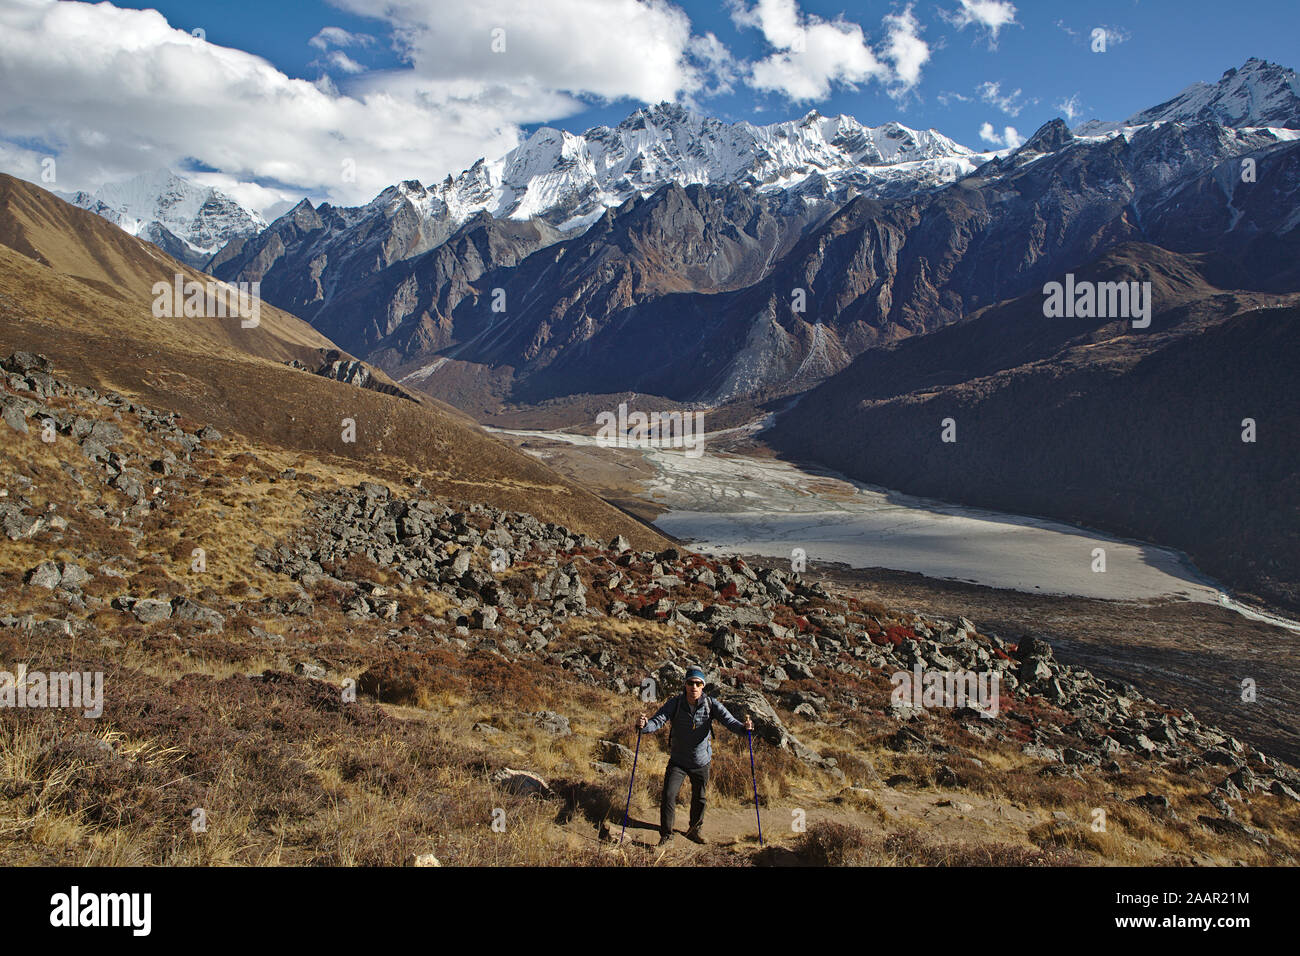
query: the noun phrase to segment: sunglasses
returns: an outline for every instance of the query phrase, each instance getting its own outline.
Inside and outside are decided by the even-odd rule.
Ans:
[[[692,680],[686,682],[686,686],[696,686],[703,687],[705,682],[698,680]]]

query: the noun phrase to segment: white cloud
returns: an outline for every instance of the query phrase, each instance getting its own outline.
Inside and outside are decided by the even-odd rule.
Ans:
[[[982,125],[979,132],[980,139],[989,144],[1000,147],[1015,148],[1023,143],[1024,139],[1014,127],[1006,126],[1000,135],[991,123],[986,121]]]
[[[670,101],[703,88],[708,81],[691,57],[691,23],[684,11],[665,0],[548,0],[544,3],[509,0],[331,0],[337,6],[356,14],[388,22],[399,52],[411,65],[414,75],[428,81],[475,81],[486,86],[525,84],[544,90],[592,95],[611,100],[630,98],[644,102]]]
[[[953,102],[967,103],[972,102],[972,98],[953,91],[941,91],[936,98],[943,106],[947,107]]]
[[[278,188],[271,188],[255,183],[241,182],[237,178],[220,173],[206,173],[182,172],[183,177],[199,185],[213,187],[229,195],[246,208],[260,211],[269,222],[294,206],[303,198],[302,194]]]
[[[53,191],[63,189],[57,181],[58,167],[56,158],[49,154],[12,143],[0,139],[0,170],[22,179],[39,184]],[[48,167],[53,178],[53,182],[46,181],[42,174]],[[55,160],[53,167],[44,166],[47,160]]]
[[[1018,88],[1007,94],[1001,93],[1001,86],[999,82],[986,81],[977,88],[976,92],[984,103],[995,106],[1008,115],[1015,117],[1028,105],[1033,105],[1037,103],[1037,99],[1031,99],[1027,103],[1022,100],[1022,90]]]
[[[894,65],[894,75],[898,88],[895,92],[912,90],[919,82],[923,65],[930,59],[930,47],[919,36],[920,28],[910,4],[900,13],[887,15],[884,20],[887,32],[884,54]]]
[[[312,46],[323,51],[327,50],[332,46],[340,48],[355,45],[367,46],[374,42],[374,38],[365,34],[357,34],[338,27],[329,26],[322,29],[307,42]]]
[[[898,13],[886,15],[881,22],[886,34],[879,55],[871,46],[860,25],[840,17],[830,21],[801,11],[795,0],[759,0],[750,8],[741,0],[727,0],[736,26],[758,29],[775,52],[750,66],[748,82],[756,89],[781,93],[795,102],[826,98],[836,84],[853,88],[872,79],[892,85],[891,95],[903,95],[919,82],[923,65],[930,59],[929,45],[919,37],[920,27],[909,5]]]
[[[23,0],[0,4],[0,141],[48,144],[58,158],[59,189],[85,189],[167,165],[180,171],[198,165],[216,170],[206,180],[239,198],[278,203],[294,193],[346,204],[364,203],[393,182],[414,178],[429,182],[466,168],[482,156],[497,157],[520,143],[522,125],[557,120],[586,108],[581,96],[649,101],[682,98],[707,87],[709,64],[726,64],[729,55],[722,45],[692,37],[686,15],[663,0],[551,0],[546,5],[489,0],[337,0],[335,4],[388,22],[410,68],[357,73],[353,59],[333,60],[348,76],[343,93],[327,75],[314,82],[288,77],[268,61],[244,51],[216,46],[170,26],[159,12],[52,0]],[[32,157],[9,147],[0,152],[0,168],[30,177]],[[335,27],[313,37],[315,48],[366,43]],[[491,29],[506,28],[506,53],[491,53]]]
[[[702,66],[702,74],[709,79],[704,89],[697,91],[699,95],[711,96],[731,93],[734,89],[734,83],[739,75],[739,66],[729,49],[710,31],[703,36],[692,37],[689,45],[690,55]]]
[[[354,60],[341,50],[334,50],[323,57],[313,61],[311,65],[316,65],[350,74],[356,74],[365,72],[366,68]]]
[[[871,51],[860,25],[841,19],[827,21],[815,16],[803,16],[794,0],[759,0],[751,10],[738,3],[733,5],[733,20],[740,26],[756,27],[777,51],[752,66],[749,79],[751,85],[760,90],[779,92],[796,101],[822,99],[829,95],[833,84],[838,83],[852,87],[872,79],[887,80],[891,70]]]
[[[990,45],[995,45],[1000,31],[1005,26],[1016,24],[1016,6],[1007,0],[960,0],[960,7],[943,16],[959,30],[973,24],[988,31]]]
[[[1065,117],[1068,123],[1074,123],[1076,119],[1083,115],[1084,107],[1077,92],[1068,98],[1054,104],[1055,108],[1061,112]]]

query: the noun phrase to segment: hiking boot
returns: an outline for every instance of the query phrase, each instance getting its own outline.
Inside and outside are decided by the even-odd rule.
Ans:
[[[700,828],[692,828],[687,831],[686,838],[698,844],[703,845],[707,844],[707,840],[703,835]]]
[[[667,833],[661,834],[658,844],[660,846],[664,846],[670,843],[673,839],[674,835],[671,831]]]

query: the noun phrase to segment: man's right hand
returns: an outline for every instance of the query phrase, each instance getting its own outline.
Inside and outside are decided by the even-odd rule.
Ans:
[[[638,717],[637,723],[637,727],[638,731],[643,730],[647,723],[647,717],[643,714]]]

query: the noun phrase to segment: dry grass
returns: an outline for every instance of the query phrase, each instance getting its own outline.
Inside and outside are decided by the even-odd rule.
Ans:
[[[1038,853],[1010,844],[944,844],[935,842],[915,828],[903,828],[888,834],[870,833],[849,823],[820,822],[809,827],[797,843],[794,852],[807,865],[822,866],[1029,866],[1078,864],[1078,858],[1064,852]]]
[[[5,486],[28,477],[33,504],[71,517],[70,528],[0,548],[5,613],[78,618],[56,594],[22,584],[24,573],[44,559],[79,561],[95,575],[84,594],[106,602],[121,594],[185,594],[228,615],[219,635],[180,621],[146,626],[110,606],[87,611],[79,637],[0,630],[0,659],[7,668],[101,670],[105,675],[105,714],[97,722],[63,711],[0,710],[0,851],[9,862],[72,865],[401,865],[426,852],[454,865],[663,865],[663,858],[631,847],[613,853],[594,839],[600,821],[619,818],[628,768],[602,775],[600,739],[635,747],[634,716],[651,705],[579,682],[571,673],[542,662],[511,663],[492,653],[462,650],[443,639],[452,602],[439,592],[393,582],[384,570],[354,559],[337,569],[347,578],[386,583],[403,609],[397,623],[348,620],[324,584],[314,590],[315,609],[309,619],[267,612],[266,600],[297,596],[297,588],[253,561],[254,549],[290,538],[305,521],[312,502],[300,495],[376,477],[336,458],[309,456],[230,434],[188,479],[172,479],[165,502],[136,529],[91,518],[84,509],[99,502],[119,512],[126,500],[87,477],[84,487],[64,478],[69,439],[47,446],[28,435],[4,446]],[[1128,763],[1122,774],[1048,778],[1015,744],[984,741],[947,719],[928,722],[925,735],[944,750],[906,754],[886,745],[898,724],[868,704],[884,692],[863,683],[861,712],[832,707],[834,726],[783,715],[798,738],[839,763],[845,782],[756,740],[759,800],[766,813],[785,813],[792,801],[827,819],[793,842],[799,861],[863,865],[1037,865],[1043,862],[1286,862],[1300,853],[1300,813],[1273,797],[1258,797],[1238,814],[1273,837],[1268,851],[1197,826],[1208,784]],[[910,798],[945,789],[1019,808],[1036,821],[981,842],[931,826],[918,836],[908,813],[890,813],[879,778],[894,778]],[[574,619],[555,628],[553,650],[593,633],[618,651],[629,686],[666,657],[704,656],[705,634],[679,642],[670,624],[640,619]],[[754,797],[745,738],[719,734],[710,788],[710,812],[742,811]],[[642,740],[633,805],[653,817],[667,758],[666,733]],[[510,795],[491,784],[491,773],[508,766],[541,774],[556,794],[547,800]],[[693,861],[713,866],[781,861],[745,845],[701,851]],[[1160,819],[1123,801],[1149,791],[1169,795],[1178,819]],[[546,708],[568,716],[573,734],[555,737],[528,715]],[[288,673],[304,660],[326,668],[325,681]],[[148,438],[123,415],[127,442],[144,448]],[[195,546],[207,551],[207,572],[190,570]],[[1091,830],[1091,812],[1106,809],[1107,831]],[[344,679],[356,678],[359,699],[345,700]],[[125,579],[100,573],[101,564],[120,567]],[[195,830],[194,810],[202,809],[206,829]],[[292,466],[299,479],[276,477]]]

